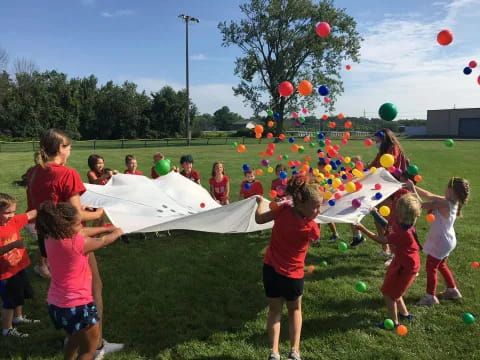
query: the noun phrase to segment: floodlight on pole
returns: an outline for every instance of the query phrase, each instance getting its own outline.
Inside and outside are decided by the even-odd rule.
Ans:
[[[189,146],[191,141],[190,120],[190,109],[189,86],[189,37],[188,26],[189,22],[199,23],[199,19],[181,13],[178,17],[185,21],[186,35],[186,94],[187,98],[186,117],[186,131],[187,145]]]

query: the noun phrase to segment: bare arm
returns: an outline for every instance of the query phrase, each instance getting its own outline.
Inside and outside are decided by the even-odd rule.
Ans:
[[[257,196],[256,198],[257,204],[258,205],[255,214],[255,220],[257,224],[263,224],[272,221],[274,218],[274,212],[270,210],[262,213],[262,206],[265,199],[261,196]]]
[[[229,199],[230,189],[230,181],[228,181],[226,185],[226,198]]]
[[[102,236],[99,238],[86,237],[85,240],[84,249],[84,253],[86,254],[92,252],[108,245],[112,243],[120,237],[123,233],[122,229],[119,228],[115,228],[115,230],[107,235]]]
[[[376,234],[369,230],[362,224],[359,223],[359,224],[354,225],[354,227],[362,232],[366,235],[371,239],[381,244],[387,244],[388,242],[384,235],[382,234]]]
[[[87,177],[89,181],[89,183],[96,184],[100,184],[104,181],[102,180],[108,179],[111,177],[112,173],[111,171],[101,175],[100,177],[97,177],[95,173],[93,172],[89,172],[87,173]]]
[[[416,193],[420,196],[424,198],[426,198],[430,200],[445,200],[445,197],[443,196],[437,195],[430,192],[417,186],[415,186]]]
[[[71,204],[76,207],[79,212],[81,216],[81,220],[83,221],[87,221],[94,220],[101,218],[104,214],[103,208],[99,208],[95,211],[94,212],[90,211],[84,211],[82,207],[80,202],[80,198],[79,194],[75,194],[67,201]]]
[[[30,220],[31,220],[36,218],[37,216],[37,210],[31,210],[26,213],[29,221]]]
[[[109,227],[102,226],[104,227],[83,227],[81,231],[80,231],[83,236],[90,237],[94,237],[101,234],[106,233],[110,233],[114,232],[118,228],[111,226],[107,226]]]

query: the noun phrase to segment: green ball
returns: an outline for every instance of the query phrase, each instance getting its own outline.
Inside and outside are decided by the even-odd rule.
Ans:
[[[453,147],[454,143],[454,140],[452,139],[446,139],[444,143],[445,143],[445,146],[449,147]]]
[[[379,114],[380,118],[387,121],[391,121],[397,116],[398,112],[398,111],[395,105],[391,103],[384,103],[379,109]]]
[[[395,325],[393,321],[394,320],[389,319],[385,319],[384,324],[385,329],[389,329],[387,330],[393,329]]]
[[[273,111],[272,110],[268,110],[266,111],[268,116],[271,117],[274,115]]]
[[[325,147],[325,141],[323,140],[319,140],[318,143],[319,146],[321,147]]]
[[[322,261],[320,264],[320,266],[325,267],[328,265],[327,261]]]
[[[310,142],[309,145],[310,148],[314,148],[316,145],[314,143]]]
[[[367,290],[367,286],[364,282],[360,281],[358,282],[357,283],[355,287],[356,290],[361,293],[365,293]]]
[[[348,245],[344,242],[342,241],[338,243],[338,249],[342,252],[346,252],[348,249]]]
[[[462,316],[463,322],[466,324],[473,324],[475,322],[475,318],[472,314],[468,313],[464,313]]]
[[[237,148],[238,144],[237,142],[232,142],[232,148]]]
[[[155,171],[160,175],[165,175],[169,173],[171,168],[171,164],[170,160],[166,159],[161,159],[163,160],[159,160],[155,165]]]
[[[285,154],[282,156],[284,160],[288,160],[289,156],[286,154]]]
[[[410,175],[414,176],[418,174],[419,170],[417,166],[415,165],[409,165],[407,169],[407,173]]]
[[[305,118],[303,117],[299,117],[299,121],[302,123],[306,122],[305,121]]]
[[[298,151],[299,153],[303,153],[305,149],[303,148],[305,147],[301,146],[298,148]]]

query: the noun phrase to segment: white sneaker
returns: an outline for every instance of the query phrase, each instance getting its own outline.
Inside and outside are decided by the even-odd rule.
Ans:
[[[29,336],[30,335],[26,333],[22,333],[20,332],[15,328],[10,328],[7,333],[2,336],[10,336],[14,337],[25,338]]]
[[[40,320],[34,319],[30,319],[25,315],[24,315],[19,319],[15,319],[15,317],[12,321],[13,325],[26,324],[36,324],[40,323]]]
[[[124,344],[116,343],[110,343],[103,339],[103,345],[101,349],[97,349],[95,353],[94,358],[96,360],[102,360],[105,354],[116,352],[121,350],[124,348]]]
[[[431,306],[440,304],[440,303],[437,297],[427,294],[425,296],[416,303],[416,305],[427,306]]]

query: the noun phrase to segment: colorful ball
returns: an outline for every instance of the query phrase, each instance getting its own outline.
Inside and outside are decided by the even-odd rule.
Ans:
[[[435,219],[435,215],[434,215],[430,213],[431,214],[427,214],[426,219],[427,222],[432,223],[434,222],[436,218]]]
[[[385,329],[389,329],[387,330],[393,329],[395,325],[393,321],[394,320],[389,319],[385,319],[384,324]]]
[[[404,325],[399,325],[396,330],[398,335],[403,336],[405,336],[408,332],[408,330],[406,326]]]
[[[326,267],[328,265],[327,261],[323,261],[319,264],[323,267]]]
[[[449,30],[443,30],[439,32],[437,36],[437,41],[440,45],[445,46],[449,45],[453,40],[453,33]]]
[[[160,175],[165,175],[169,173],[171,169],[171,164],[170,160],[166,159],[161,159],[163,160],[159,160],[155,165],[155,171]]]
[[[462,319],[465,324],[473,324],[475,322],[475,318],[472,314],[468,313],[464,313],[462,316]]]
[[[329,35],[331,31],[331,29],[330,25],[326,22],[320,22],[316,27],[316,31],[317,35],[323,38]]]
[[[390,121],[394,120],[398,113],[398,111],[395,105],[391,103],[385,103],[380,106],[380,107],[378,112],[381,119],[388,121]]]
[[[383,217],[385,217],[389,216],[391,211],[389,207],[385,205],[380,207],[379,212]]]
[[[299,94],[303,96],[307,96],[311,94],[313,90],[313,87],[310,81],[306,80],[302,80],[299,84],[298,86],[298,90]]]
[[[329,89],[327,85],[321,85],[318,89],[318,93],[322,96],[327,96],[329,93]]]
[[[479,262],[475,261],[473,262],[472,263],[472,267],[476,269],[477,268],[479,268],[480,264]]]
[[[477,66],[477,62],[475,60],[471,60],[473,61],[470,61],[468,66],[473,69],[474,68],[478,67]]]
[[[237,151],[241,153],[245,152],[246,150],[246,149],[245,145],[241,144],[237,146]]]
[[[449,147],[453,147],[454,143],[454,140],[452,139],[446,139],[444,143],[445,145],[445,146]]]
[[[394,157],[390,154],[383,154],[380,158],[380,162],[381,166],[388,169],[389,168],[393,166],[395,161]]]
[[[353,208],[357,208],[361,207],[361,201],[358,199],[353,199],[351,203],[351,204]]]
[[[363,281],[359,281],[355,286],[355,288],[357,291],[361,293],[365,293],[367,290],[367,286]]]
[[[412,164],[413,165],[409,165],[407,169],[407,173],[410,175],[414,176],[418,174],[419,170],[417,166]]]
[[[288,81],[281,82],[278,88],[279,94],[284,97],[288,97],[289,96],[293,93],[294,89],[293,85]]]
[[[338,243],[338,249],[342,252],[346,252],[348,249],[348,245],[344,242],[342,241]]]
[[[466,67],[463,69],[463,73],[466,75],[470,75],[472,73],[472,69],[470,67]]]
[[[373,140],[369,138],[364,140],[364,145],[368,147],[372,146],[373,144]]]

